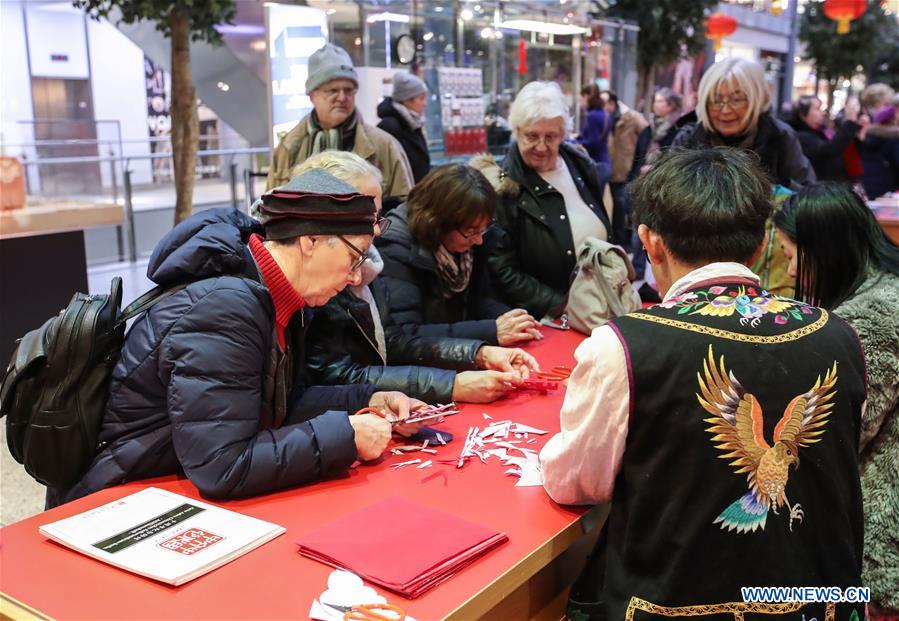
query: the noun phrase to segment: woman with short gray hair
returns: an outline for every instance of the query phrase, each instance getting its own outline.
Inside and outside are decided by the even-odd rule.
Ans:
[[[608,238],[611,224],[602,204],[603,187],[597,176],[595,164],[581,148],[564,141],[571,125],[568,103],[557,83],[537,81],[527,84],[519,93],[512,105],[509,120],[515,138],[503,163],[503,173],[498,188],[499,200],[496,217],[499,227],[492,237],[488,262],[498,293],[508,306],[525,308],[536,317],[542,317],[562,304],[567,294],[578,251],[588,237]]]
[[[695,149],[722,146],[738,148],[754,152],[759,158],[763,168],[776,184],[796,190],[816,182],[814,170],[802,150],[794,130],[771,114],[771,97],[763,68],[758,63],[740,58],[730,57],[716,63],[703,75],[699,87],[696,111],[698,122],[681,129],[674,141],[674,145]]]

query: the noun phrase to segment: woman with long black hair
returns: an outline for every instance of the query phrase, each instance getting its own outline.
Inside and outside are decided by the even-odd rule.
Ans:
[[[833,311],[854,327],[865,350],[868,385],[867,400],[861,423],[859,457],[865,517],[863,583],[871,588],[871,601],[878,615],[899,614],[899,447],[899,280],[899,247],[889,240],[866,204],[844,184],[827,182],[804,189],[791,197],[774,217],[783,250],[790,262],[789,274],[796,277],[796,298]]]

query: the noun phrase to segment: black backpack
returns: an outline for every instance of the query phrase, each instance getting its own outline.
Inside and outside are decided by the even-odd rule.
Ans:
[[[67,488],[79,481],[98,452],[98,438],[108,396],[108,387],[113,367],[119,360],[128,321],[185,286],[157,287],[147,292],[121,312],[122,278],[112,279],[110,295],[75,294],[67,307],[40,327],[29,332],[18,341],[0,387],[0,417],[5,416],[8,446],[13,457],[39,482],[47,486]]]

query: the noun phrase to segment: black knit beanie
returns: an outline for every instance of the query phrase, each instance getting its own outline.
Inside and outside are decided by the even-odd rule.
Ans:
[[[263,195],[257,203],[268,240],[279,240],[306,235],[373,235],[376,216],[376,210],[373,198],[359,193],[354,187],[338,179],[323,169],[311,169],[293,178],[286,184],[273,189]]]

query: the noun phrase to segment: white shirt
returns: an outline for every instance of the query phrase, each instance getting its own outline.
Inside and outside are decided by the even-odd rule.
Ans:
[[[579,251],[587,237],[596,237],[602,240],[607,240],[608,234],[602,221],[588,206],[582,198],[567,166],[562,159],[558,157],[556,167],[553,171],[538,174],[551,186],[562,194],[573,238],[575,253]]]
[[[571,375],[560,415],[561,431],[548,441],[540,453],[544,487],[553,500],[561,504],[592,504],[611,500],[615,480],[621,464],[627,440],[630,399],[627,365],[623,346],[614,330],[607,324],[596,329],[574,352],[577,363]],[[702,281],[732,277],[747,278],[758,282],[758,277],[745,266],[737,263],[722,262],[710,264],[689,273],[674,283],[666,295],[663,304],[693,288]]]

